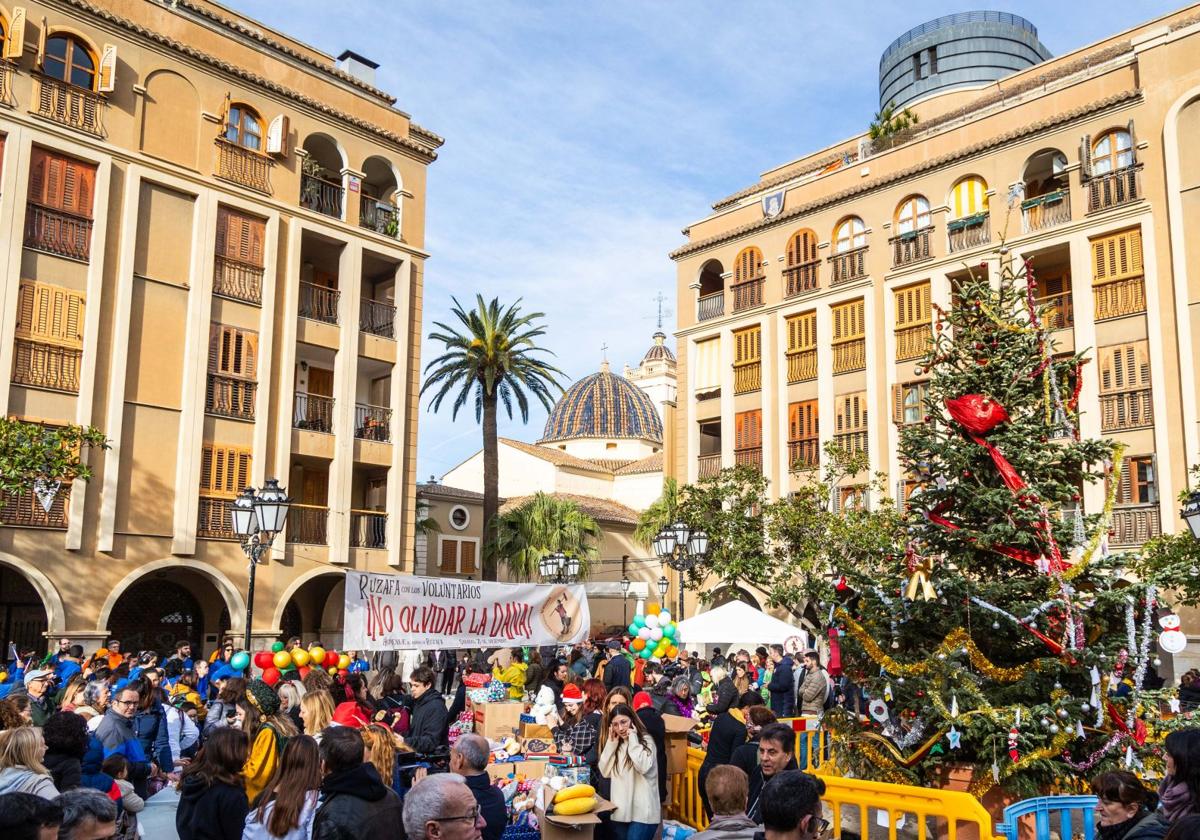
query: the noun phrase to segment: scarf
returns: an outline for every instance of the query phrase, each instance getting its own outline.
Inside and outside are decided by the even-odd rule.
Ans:
[[[1099,840],[1120,840],[1142,820],[1148,816],[1148,811],[1143,807],[1131,818],[1121,823],[1107,826],[1102,825],[1098,827],[1098,836]]]
[[[669,700],[673,705],[677,711],[679,716],[689,718],[692,716],[694,708],[694,701],[690,698],[683,700],[673,693],[667,696]]]
[[[1197,812],[1191,792],[1186,783],[1175,781],[1174,777],[1168,775],[1164,777],[1159,790],[1159,795],[1164,815],[1169,823],[1174,823],[1184,816]]]

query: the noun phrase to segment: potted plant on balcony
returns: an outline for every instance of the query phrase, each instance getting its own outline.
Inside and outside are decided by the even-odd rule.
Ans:
[[[59,427],[26,422],[10,418],[0,418],[0,492],[7,496],[33,492],[44,510],[49,513],[62,487],[77,478],[89,481],[93,472],[87,462],[86,449],[108,449],[107,437],[98,429],[90,426],[67,425]]]
[[[318,161],[311,157],[304,157],[301,163],[302,177],[301,204],[306,207],[316,206],[320,198],[320,180],[325,176],[325,170]]]

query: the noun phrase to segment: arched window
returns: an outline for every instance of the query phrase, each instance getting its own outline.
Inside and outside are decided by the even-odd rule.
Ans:
[[[1114,129],[1105,133],[1094,143],[1092,151],[1092,174],[1097,175],[1104,175],[1132,165],[1133,159],[1132,139],[1130,133],[1123,129]]]
[[[987,183],[984,179],[975,175],[970,175],[957,182],[951,192],[950,203],[951,219],[960,219],[988,211]]]
[[[910,233],[930,226],[930,206],[928,201],[925,197],[917,195],[908,197],[898,206],[895,217],[895,223],[898,234]]]
[[[813,262],[818,260],[816,234],[811,230],[806,229],[797,232],[790,238],[787,248],[787,267],[792,267]]]
[[[834,233],[835,247],[835,253],[840,253],[866,246],[866,235],[864,222],[858,216],[850,216],[841,221],[837,226]]]
[[[8,25],[4,18],[0,16],[0,55],[3,55],[4,52],[8,34]]]
[[[248,106],[238,103],[234,103],[229,106],[224,135],[225,139],[244,148],[260,152],[262,148],[262,122],[257,112]]]
[[[737,256],[734,269],[733,284],[737,284],[761,277],[761,267],[764,261],[761,250],[754,246],[743,249]]]
[[[47,38],[43,62],[43,69],[46,75],[84,89],[94,90],[96,82],[96,60],[93,52],[81,39],[69,34],[58,34]]]

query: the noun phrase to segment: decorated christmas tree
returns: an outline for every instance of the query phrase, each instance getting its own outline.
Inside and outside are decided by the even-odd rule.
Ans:
[[[1039,313],[1034,265],[1017,262],[1003,247],[991,261],[974,267],[956,288],[953,308],[936,310],[934,339],[917,373],[929,377],[923,421],[902,428],[902,465],[921,488],[909,499],[903,550],[870,568],[845,569],[824,608],[839,633],[844,673],[870,697],[865,719],[845,712],[830,714],[844,771],[883,781],[937,786],[944,783],[946,763],[973,766],[972,792],[980,796],[996,785],[1021,796],[1079,787],[1103,768],[1151,763],[1158,700],[1140,688],[1157,655],[1158,580],[1131,581],[1124,572],[1130,561],[1108,550],[1107,539],[1122,450],[1114,441],[1080,439],[1077,406],[1085,355],[1059,354]],[[1100,483],[1104,509],[1083,513],[1082,492],[1089,483]]]

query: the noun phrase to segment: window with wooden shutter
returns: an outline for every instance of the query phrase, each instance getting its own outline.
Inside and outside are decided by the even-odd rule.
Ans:
[[[459,574],[472,575],[477,572],[476,565],[476,544],[472,541],[460,540],[460,557]]]
[[[928,381],[918,381],[893,385],[893,392],[892,421],[898,425],[910,425],[922,422],[925,416],[926,408],[925,404],[928,388]]]
[[[817,400],[808,400],[789,404],[788,431],[789,464],[791,469],[812,469],[819,466],[819,413]]]
[[[786,318],[787,338],[786,356],[788,368],[788,383],[794,383],[815,379],[817,375],[817,350],[816,311],[810,311]]]
[[[859,299],[831,307],[831,317],[833,324],[833,336],[832,341],[834,357],[833,368],[835,374],[865,369],[865,313],[864,300]]]
[[[1116,431],[1152,425],[1153,417],[1151,375],[1147,340],[1099,348],[1097,353],[1099,360],[1101,417],[1102,431]]]
[[[1134,152],[1131,132],[1124,129],[1113,129],[1102,134],[1094,144],[1091,154],[1091,173],[1097,176],[1108,174],[1132,165],[1134,161]]]
[[[896,360],[901,361],[919,358],[927,351],[932,338],[931,326],[932,322],[931,311],[930,282],[925,282],[916,285],[896,290],[894,294],[896,349]]]
[[[735,261],[733,283],[737,284],[762,277],[763,256],[760,249],[752,246],[744,249],[739,253]]]
[[[229,498],[236,496],[241,490],[249,485],[251,458],[251,451],[247,448],[209,444],[205,444],[202,451],[200,490],[202,495]]]
[[[214,323],[211,328],[209,355],[209,373],[217,374],[251,380],[256,380],[257,364],[257,332],[236,328]]]
[[[760,408],[748,411],[740,412],[735,415],[735,449],[744,449],[756,447],[760,447],[762,443],[762,413]]]
[[[761,355],[761,329],[758,325],[751,328],[737,331],[733,333],[735,348],[735,364],[743,364],[760,361]]]
[[[458,553],[459,541],[454,539],[442,538],[440,542],[440,573],[452,575],[458,573]]]
[[[864,484],[838,487],[838,511],[855,510],[867,510],[868,488]]]
[[[835,441],[846,453],[857,454],[867,452],[868,416],[865,391],[837,396],[835,404]]]
[[[29,280],[22,280],[19,287],[16,338],[77,349],[82,349],[85,301],[83,293],[61,287]]]
[[[244,263],[260,268],[264,267],[265,220],[237,211],[221,204],[218,214],[215,249],[218,256]]]
[[[1140,228],[1133,228],[1093,239],[1091,243],[1093,262],[1093,282],[1099,284],[1143,276],[1143,261]]]
[[[34,146],[31,153],[28,199],[35,204],[88,218],[92,218],[96,169],[95,165],[52,151]]]
[[[787,266],[792,267],[818,261],[818,244],[815,232],[806,228],[793,234],[788,243],[786,254]]]

